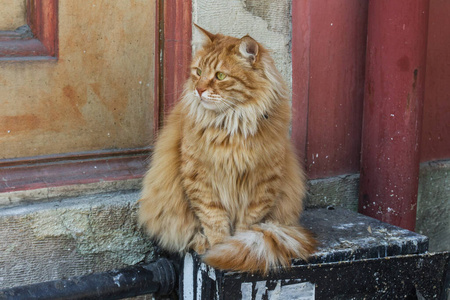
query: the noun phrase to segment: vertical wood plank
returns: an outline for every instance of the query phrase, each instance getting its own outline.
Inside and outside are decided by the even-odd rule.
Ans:
[[[32,0],[27,0],[27,21],[34,35],[46,48],[50,56],[57,56],[58,50],[58,0],[48,0],[44,1]]]
[[[421,141],[421,162],[433,160],[450,159],[450,54],[450,1],[446,0],[432,0],[430,3],[427,53],[427,61],[425,81],[425,95],[423,117],[423,127]]]
[[[167,114],[178,100],[183,90],[183,85],[188,76],[188,68],[192,55],[191,48],[192,26],[192,0],[181,1],[166,0],[162,2],[164,13],[163,27],[164,41],[162,46],[163,52],[163,79],[163,84],[160,93],[162,92],[163,102],[159,104],[164,106],[160,108],[160,113]]]
[[[154,62],[155,66],[154,87],[153,117],[153,133],[155,138],[157,137],[158,131],[161,125],[162,119],[160,118],[161,112],[161,105],[163,98],[160,91],[162,90],[163,82],[163,72],[162,68],[163,64],[163,39],[164,37],[162,33],[163,31],[163,5],[159,0],[155,0],[155,47],[154,49],[155,53]]]
[[[364,86],[365,51],[367,23],[367,1],[351,0],[316,0],[311,2],[311,28],[308,121],[308,126],[306,151],[307,171],[310,178],[328,177],[340,174],[359,172],[359,168],[362,110]]]
[[[418,189],[420,149],[419,145],[421,130],[425,75],[429,0],[410,1],[406,0],[370,0],[369,5],[369,13],[367,47],[366,78],[364,98],[364,110],[362,132],[361,175],[360,180],[359,211],[374,218],[410,230],[415,230],[417,197]]]
[[[292,132],[291,137],[295,148],[299,156],[301,163],[305,162],[308,119],[309,79],[310,65],[310,38],[311,40],[310,14],[311,0],[300,0],[292,2]]]

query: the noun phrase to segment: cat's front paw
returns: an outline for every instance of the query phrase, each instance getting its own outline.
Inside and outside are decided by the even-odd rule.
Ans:
[[[192,249],[197,253],[200,255],[204,254],[210,247],[210,245],[206,236],[200,233],[196,233],[189,245],[189,247]]]

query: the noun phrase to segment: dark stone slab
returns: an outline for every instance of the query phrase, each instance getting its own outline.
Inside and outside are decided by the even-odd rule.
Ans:
[[[301,223],[315,234],[320,244],[316,252],[308,262],[294,260],[292,266],[289,270],[274,270],[266,276],[237,272],[230,272],[218,270],[205,265],[195,253],[189,253],[184,257],[180,278],[180,299],[281,299],[285,300],[294,299],[308,300],[319,299],[438,299],[444,297],[444,278],[448,268],[450,257],[449,252],[427,254],[429,238],[341,208],[330,207],[306,210],[302,216]]]
[[[398,255],[416,254],[425,253],[428,249],[428,238],[424,236],[380,221],[342,208],[327,207],[329,208],[307,209],[302,215],[301,223],[315,234],[319,244],[317,251],[307,263],[322,263],[373,258],[380,258]],[[294,264],[303,264],[306,262],[300,261],[295,261]]]

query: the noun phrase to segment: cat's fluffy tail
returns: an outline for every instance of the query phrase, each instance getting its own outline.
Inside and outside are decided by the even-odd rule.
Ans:
[[[229,237],[219,244],[215,245],[203,255],[203,260],[208,264],[219,269],[252,272],[259,272],[265,274],[270,270],[280,266],[285,268],[289,267],[293,258],[300,258],[306,260],[314,250],[316,245],[315,241],[307,230],[299,226],[289,226],[272,223],[262,223],[257,225],[253,225],[249,230],[237,231],[234,235]]]

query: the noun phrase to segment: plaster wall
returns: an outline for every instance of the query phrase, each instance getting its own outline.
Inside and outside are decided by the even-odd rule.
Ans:
[[[0,61],[0,159],[116,148],[134,148],[150,145],[153,131],[153,106],[155,10],[154,1],[141,0],[123,1],[93,0],[95,1],[59,1],[59,57],[57,61]]]
[[[25,8],[26,0],[0,0],[0,30],[14,30],[18,27],[26,24],[26,15]]]

